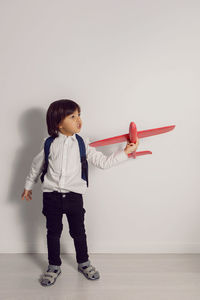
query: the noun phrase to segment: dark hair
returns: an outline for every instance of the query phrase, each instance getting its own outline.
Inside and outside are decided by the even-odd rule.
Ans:
[[[59,129],[58,126],[61,121],[67,116],[71,114],[77,109],[80,114],[81,109],[79,105],[75,102],[71,100],[67,99],[60,99],[62,100],[57,100],[51,103],[47,111],[46,116],[47,129],[50,136],[54,137],[58,137],[58,133]]]

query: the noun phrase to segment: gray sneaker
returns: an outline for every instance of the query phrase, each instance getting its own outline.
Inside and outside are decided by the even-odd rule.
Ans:
[[[95,269],[95,267],[91,265],[90,260],[89,260],[86,262],[78,264],[78,271],[84,275],[87,279],[91,280],[95,280],[100,278],[100,276],[99,272]]]
[[[61,273],[61,271],[60,266],[52,267],[54,265],[49,265],[47,271],[43,274],[41,279],[40,280],[41,285],[44,286],[50,286],[54,284],[57,278]]]

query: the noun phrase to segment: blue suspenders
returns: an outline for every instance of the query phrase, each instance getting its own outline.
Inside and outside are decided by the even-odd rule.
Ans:
[[[75,134],[77,140],[79,145],[80,155],[80,159],[82,167],[82,171],[81,178],[87,182],[87,188],[88,186],[88,163],[86,157],[86,153],[85,144],[82,138],[82,137],[77,134]],[[40,177],[42,183],[44,181],[44,177],[47,171],[48,165],[48,158],[50,146],[53,141],[56,138],[49,136],[45,141],[44,146],[45,160],[43,168],[42,174]]]

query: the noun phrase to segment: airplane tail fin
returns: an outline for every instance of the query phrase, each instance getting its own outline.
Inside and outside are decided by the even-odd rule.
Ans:
[[[128,157],[131,158],[136,158],[138,156],[150,154],[152,154],[152,152],[150,151],[145,151],[135,152],[136,151],[133,152],[128,154]]]

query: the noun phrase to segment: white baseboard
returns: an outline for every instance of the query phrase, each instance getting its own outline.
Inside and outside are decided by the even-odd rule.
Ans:
[[[114,253],[112,254],[125,253],[168,253],[200,253],[200,243],[139,243],[125,244],[115,243],[117,244],[111,243],[106,243],[96,244],[88,243],[88,252],[92,254],[93,253]],[[1,242],[0,249],[0,253],[47,253],[47,248],[46,244],[42,243],[34,244],[20,244],[16,245],[16,240],[13,246],[11,242],[8,244]],[[74,254],[75,252],[73,241],[66,243],[61,242],[61,253],[69,253]]]

